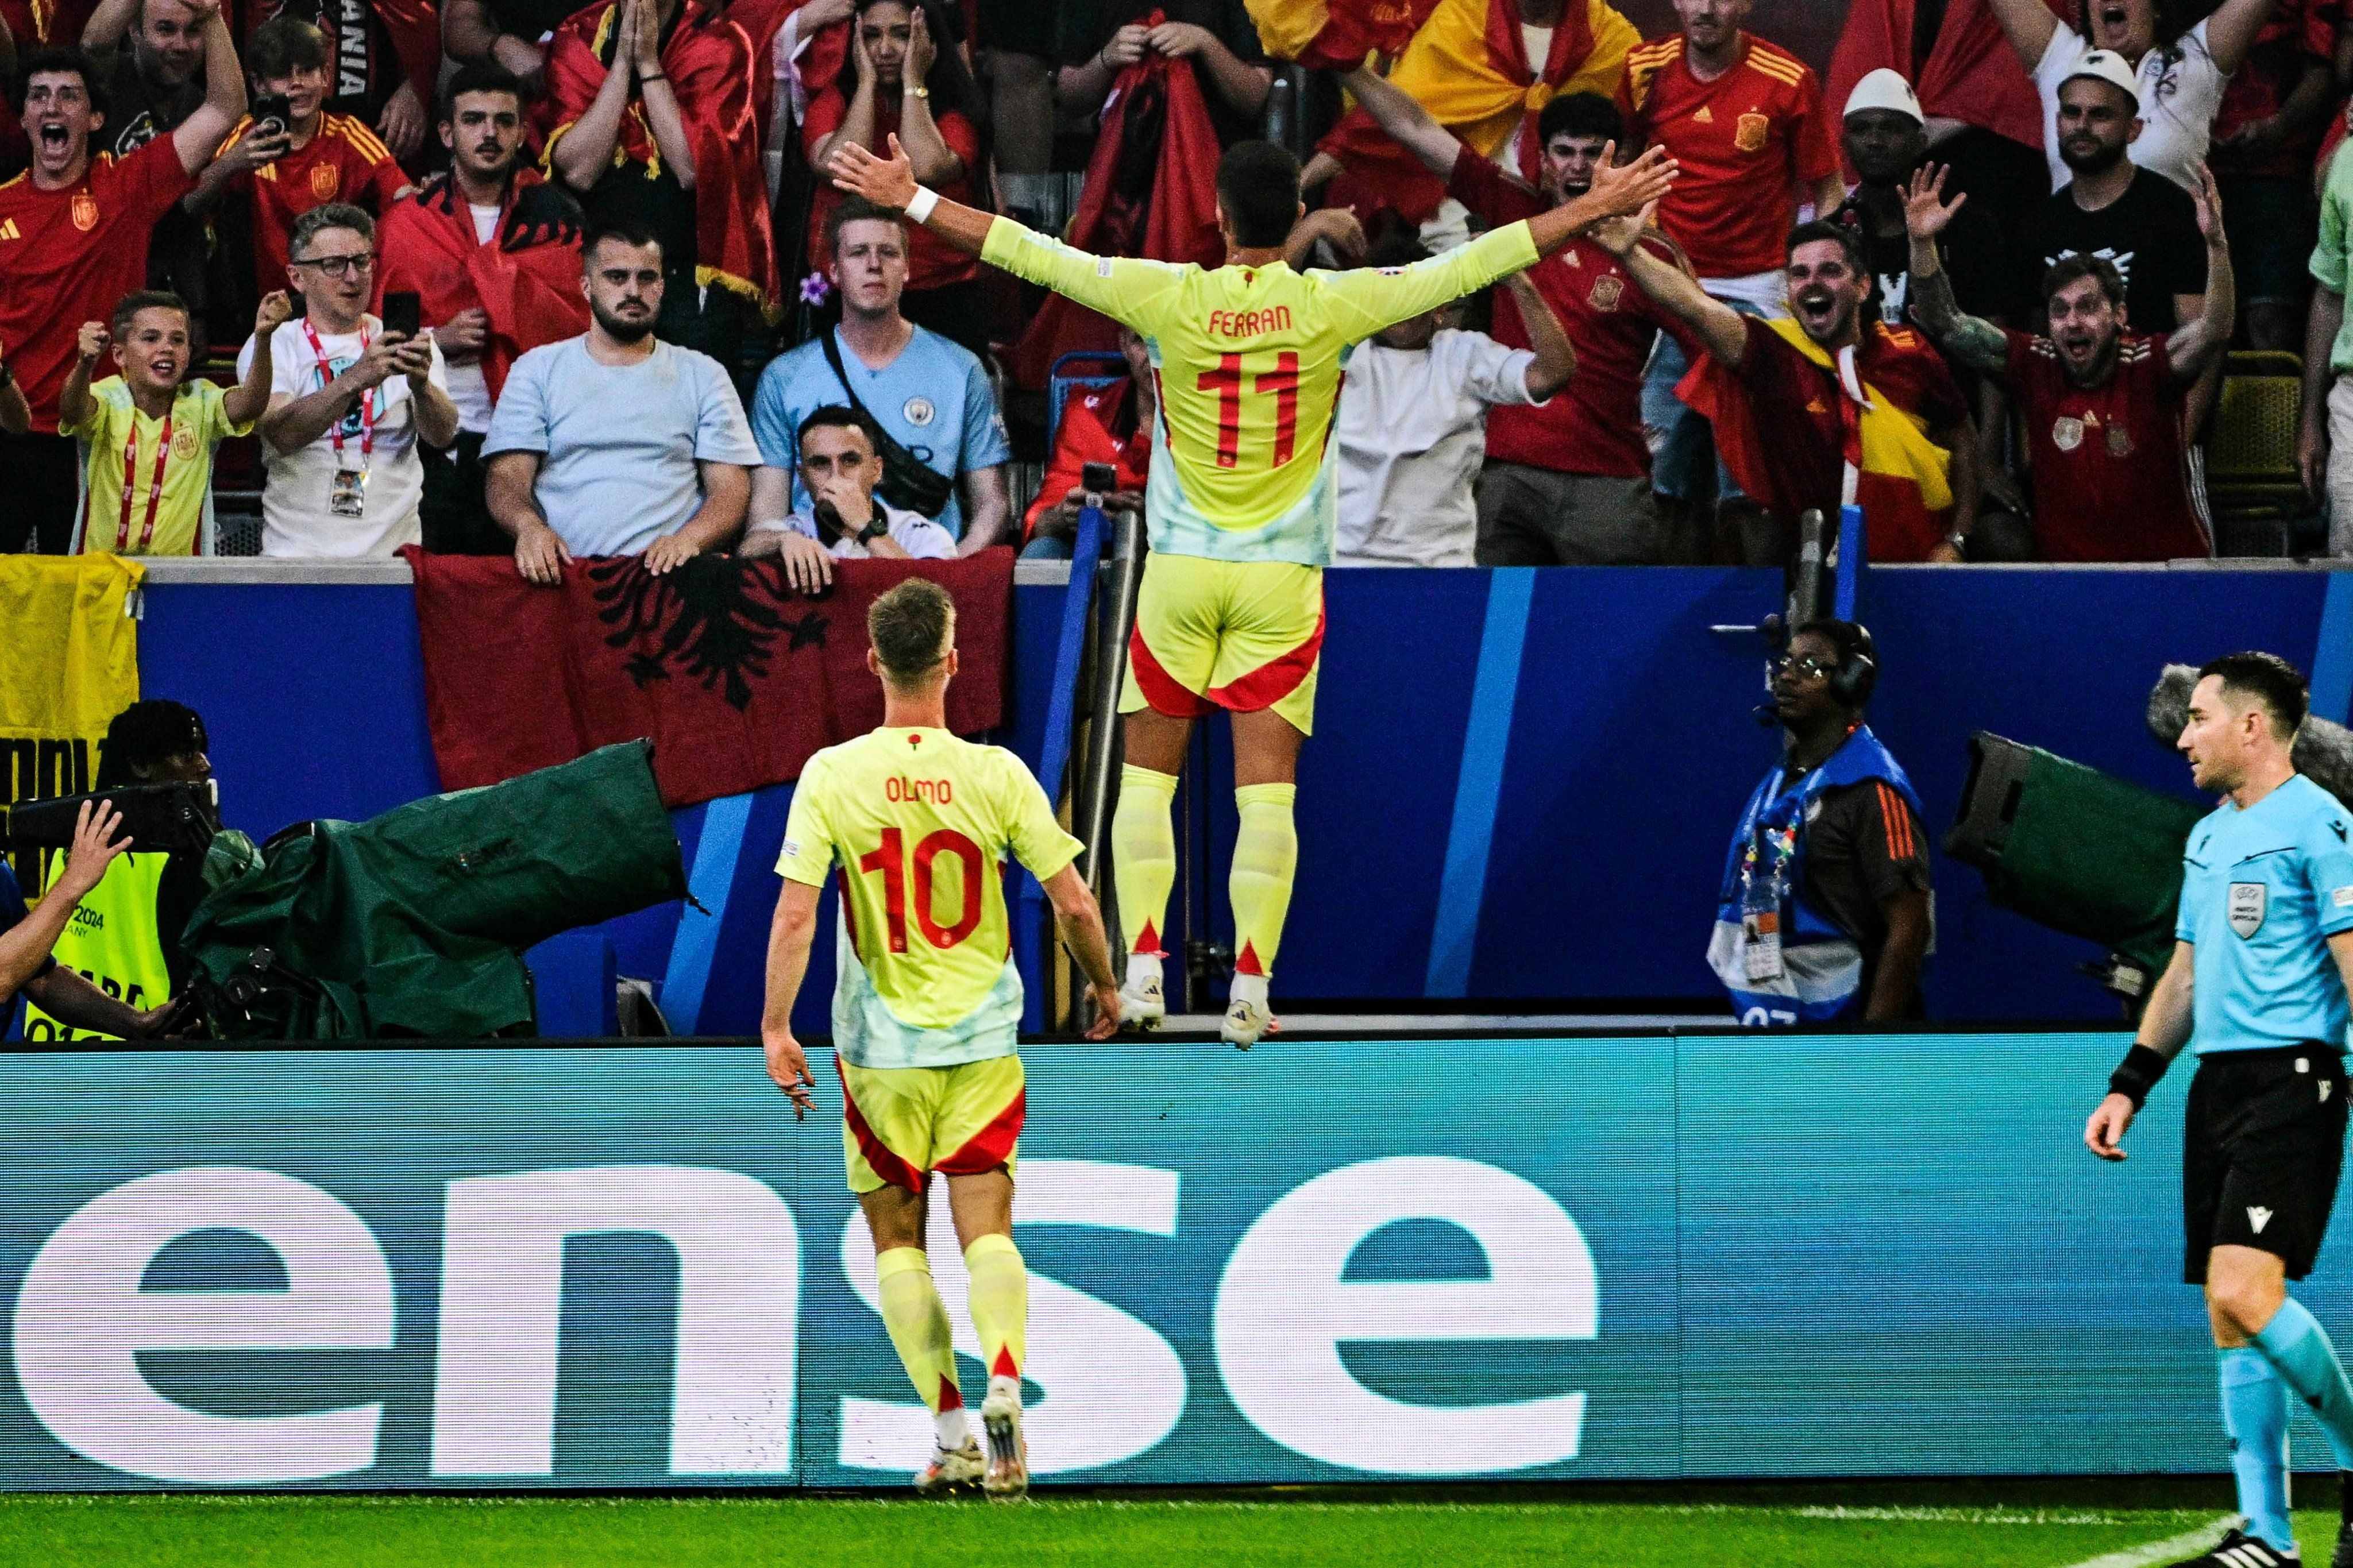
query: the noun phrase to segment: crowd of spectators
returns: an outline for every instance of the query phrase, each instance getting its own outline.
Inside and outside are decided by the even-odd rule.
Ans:
[[[2155,561],[2218,552],[2201,458],[2223,418],[2226,351],[2253,351],[2303,387],[2295,467],[2310,501],[2276,536],[2353,556],[2353,336],[2343,311],[2353,167],[2342,160],[2353,30],[2331,0],[2018,0],[1854,6],[1830,76],[1749,26],[1750,0],[1648,0],[1651,37],[1602,0],[0,0],[0,59],[16,110],[0,148],[0,551],[214,553],[231,469],[258,495],[262,555],[363,559],[402,549],[512,554],[523,577],[554,583],[575,557],[640,554],[656,573],[712,551],[771,557],[810,585],[848,555],[937,556],[1003,544],[1067,557],[1086,464],[1114,466],[1113,507],[1144,505],[1157,400],[1149,344],[1099,320],[1056,322],[1096,353],[1068,388],[1039,374],[1039,296],[818,174],[839,146],[902,147],[933,189],[1050,226],[1079,210],[1098,244],[1212,263],[1167,216],[1194,211],[1210,169],[1153,141],[1205,123],[1220,142],[1280,136],[1303,155],[1305,203],[1293,265],[1396,267],[1581,194],[1603,158],[1663,143],[1682,173],[1654,213],[1606,226],[1490,292],[1388,330],[1352,355],[1335,428],[1340,565],[1785,563],[1805,512],[1861,501],[1878,561]]]

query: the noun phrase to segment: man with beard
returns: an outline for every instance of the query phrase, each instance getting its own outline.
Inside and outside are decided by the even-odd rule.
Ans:
[[[183,0],[105,0],[82,32],[82,47],[93,62],[111,71],[107,93],[113,111],[101,140],[102,150],[122,157],[184,122],[205,98],[203,26],[197,12]],[[147,250],[147,286],[176,293],[187,306],[190,340],[200,358],[210,340],[205,329],[209,246],[203,223],[177,205],[157,221]]]
[[[21,551],[37,525],[40,548],[53,553],[68,549],[78,500],[79,461],[74,440],[57,435],[59,392],[79,354],[80,325],[108,318],[121,298],[144,287],[148,237],[159,217],[181,198],[244,105],[244,87],[226,23],[209,6],[203,12],[206,100],[172,132],[123,157],[92,150],[91,138],[107,124],[105,92],[79,50],[39,50],[24,61],[20,121],[33,150],[33,167],[0,187],[0,350],[6,357],[0,379],[20,379],[31,411],[31,432],[0,438],[0,552]]]
[[[1913,247],[1914,318],[1956,360],[1982,373],[2002,375],[2028,440],[2037,538],[2044,559],[2062,561],[2160,560],[2211,554],[2207,529],[2189,494],[2182,412],[2190,384],[2229,342],[2234,309],[2232,265],[2211,176],[2203,173],[2195,215],[2205,242],[2210,281],[2199,316],[2164,338],[2127,331],[2126,288],[2115,265],[2097,256],[2071,256],[2049,269],[2042,290],[2050,324],[2047,338],[2010,331],[1957,310],[1935,243],[1966,197],[1942,201],[1943,170],[1924,167],[1907,186],[1905,212]]]
[[[1482,565],[1659,564],[1690,553],[1671,549],[1651,495],[1649,451],[1642,438],[1641,400],[1643,372],[1662,318],[1610,255],[1586,235],[1525,273],[1561,325],[1574,353],[1577,374],[1543,405],[1494,407],[1488,416],[1485,460],[1477,481],[1477,563]],[[1623,121],[1614,104],[1594,93],[1553,99],[1537,119],[1543,187],[1533,191],[1451,134],[1410,97],[1366,68],[1345,79],[1350,92],[1379,128],[1411,153],[1482,226],[1500,226],[1585,195],[1603,146],[1623,138]],[[1515,301],[1507,291],[1494,296],[1492,332],[1497,342],[1514,351],[1535,347]],[[1672,249],[1653,237],[1662,258]]]
[[[1871,559],[1883,562],[1957,561],[1976,515],[1976,438],[1968,410],[1941,355],[1918,333],[1864,318],[1872,281],[1854,233],[1826,221],[1800,225],[1787,238],[1786,289],[1794,320],[1768,321],[1744,313],[1704,292],[1698,280],[1640,246],[1640,219],[1617,219],[1598,227],[1596,237],[1648,295],[1683,325],[1706,353],[1678,392],[1715,423],[1726,466],[1766,510],[1743,539],[1743,555],[1753,564],[1783,564],[1794,555],[1799,515],[1814,509],[1835,520],[1845,500],[1864,506]],[[1862,425],[1862,463],[1848,462],[1850,426]]]
[[[2038,289],[2047,269],[2071,256],[2098,257],[2110,262],[2126,285],[2126,315],[2133,331],[2162,335],[2198,317],[2208,285],[2207,254],[2192,198],[2168,179],[2130,161],[2126,153],[2143,132],[2137,90],[2128,67],[2114,53],[2087,53],[2058,94],[2059,157],[2075,178],[2052,195],[2026,224],[2020,259],[2026,285]]]
[[[583,283],[593,319],[586,334],[525,353],[510,373],[482,448],[490,512],[511,536],[518,572],[532,583],[557,587],[574,558],[643,554],[648,571],[664,574],[700,553],[723,549],[741,531],[751,489],[750,469],[760,461],[734,388],[723,367],[708,355],[655,338],[665,283],[661,247],[647,230],[618,224],[592,232],[582,247]]]
[[[578,286],[583,218],[571,196],[518,161],[523,137],[522,92],[516,79],[496,64],[476,62],[456,71],[444,96],[438,135],[451,155],[451,169],[390,209],[380,224],[375,299],[413,291],[448,364],[448,391],[459,412],[459,434],[448,456],[428,455],[421,519],[426,549],[438,552],[503,554],[512,544],[487,511],[480,455],[496,402],[518,357],[530,350],[575,335],[587,325],[588,310]]]

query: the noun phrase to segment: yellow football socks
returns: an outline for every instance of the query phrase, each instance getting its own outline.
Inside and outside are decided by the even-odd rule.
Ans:
[[[1297,839],[1293,816],[1296,785],[1290,784],[1260,784],[1236,789],[1240,823],[1229,876],[1229,895],[1235,919],[1236,975],[1265,976],[1271,972],[1293,888],[1297,855]]]
[[[970,1280],[969,1303],[974,1326],[981,1342],[984,1360],[992,1378],[1003,1376],[1018,1379],[1026,1358],[1026,1330],[1029,1295],[1026,1269],[1021,1255],[1010,1237],[990,1233],[976,1238],[964,1253]]]
[[[1177,776],[1130,764],[1124,767],[1120,794],[1113,820],[1113,866],[1119,917],[1132,952],[1158,956],[1161,952],[1161,935],[1176,867],[1176,843],[1171,811]]]
[[[910,1377],[934,1416],[942,1447],[952,1450],[963,1447],[963,1408],[950,1322],[934,1280],[926,1253],[921,1247],[901,1247],[881,1251],[875,1260],[880,1311],[892,1341]]]

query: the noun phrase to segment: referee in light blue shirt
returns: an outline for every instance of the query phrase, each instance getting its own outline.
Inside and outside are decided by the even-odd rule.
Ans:
[[[2338,1184],[2348,1123],[2344,1064],[2353,960],[2353,812],[2293,768],[2290,752],[2308,703],[2303,679],[2284,659],[2246,652],[2213,660],[2201,668],[2178,748],[2189,759],[2196,786],[2224,798],[2187,840],[2175,953],[2150,996],[2136,1041],[2084,1131],[2094,1153],[2121,1161],[2119,1142],[2148,1092],[2186,1043],[2200,1061],[2187,1100],[2183,1167],[2187,1282],[2203,1285],[2219,1359],[2222,1409],[2244,1520],[2211,1552],[2187,1561],[2202,1568],[2270,1568],[2301,1562],[2289,1521],[2287,1486],[2288,1392],[2292,1390],[2320,1419],[2346,1486],[2333,1568],[2353,1568],[2353,1394],[2330,1341],[2310,1312],[2285,1294],[2286,1280],[2306,1278],[2316,1257]]]

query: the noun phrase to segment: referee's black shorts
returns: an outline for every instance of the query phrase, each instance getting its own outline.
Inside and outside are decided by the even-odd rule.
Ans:
[[[2319,1251],[2338,1185],[2348,1125],[2347,1079],[2342,1059],[2334,1049],[2309,1045],[2263,1050],[2220,1052],[2202,1058],[2188,1095],[2183,1160],[2186,1282],[2205,1284],[2211,1248],[2228,1244],[2270,1252],[2284,1260],[2286,1278],[2302,1280],[2309,1273]]]

